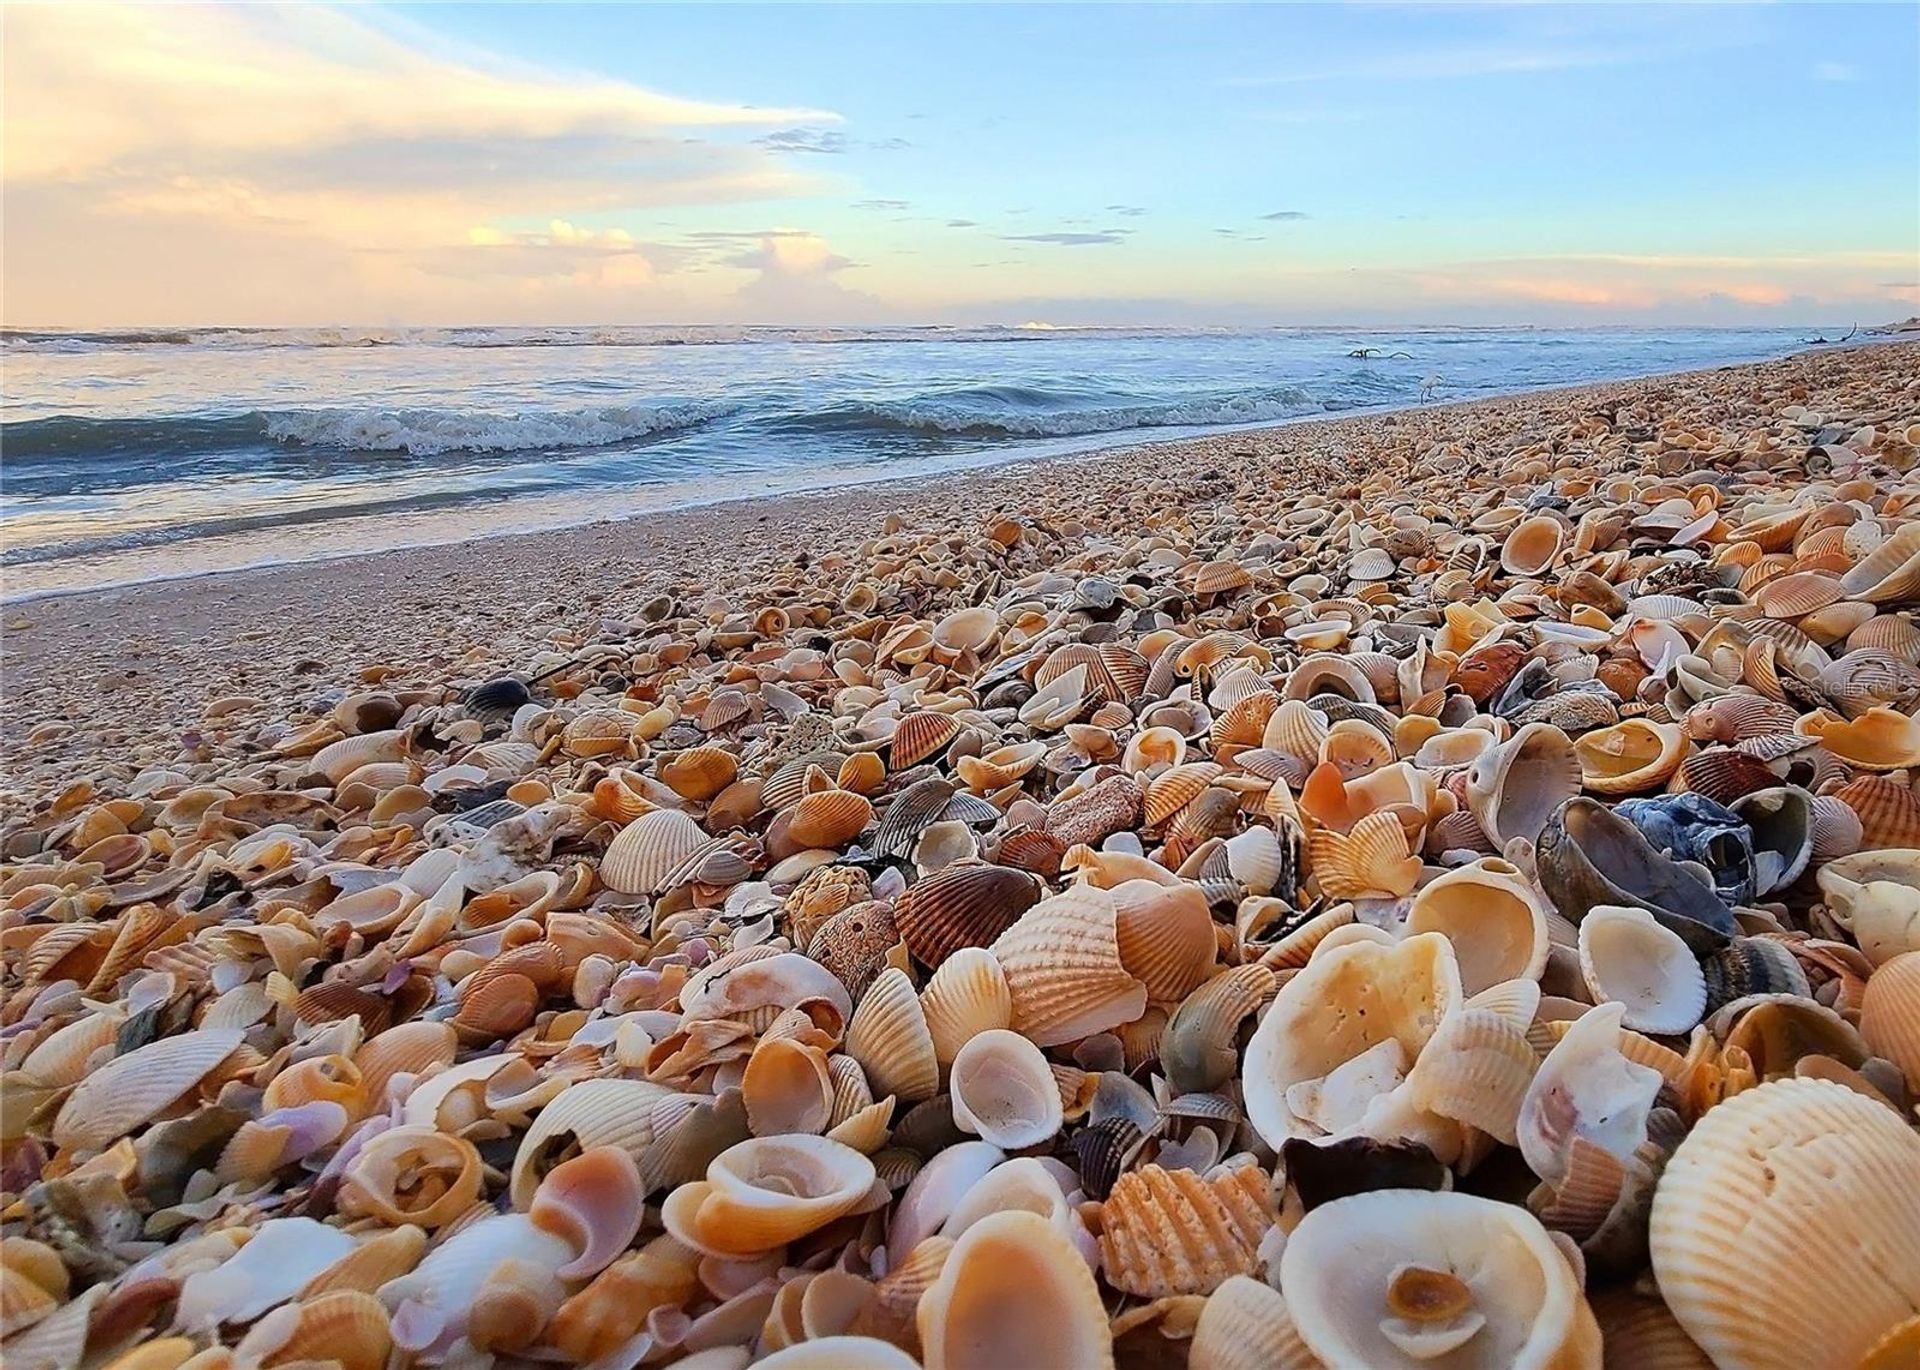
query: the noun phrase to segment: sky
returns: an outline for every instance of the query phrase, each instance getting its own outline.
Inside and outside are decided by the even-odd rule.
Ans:
[[[815,323],[1291,324],[1474,323],[1874,324],[1920,312],[1920,7],[1904,4],[974,6],[14,5],[4,7],[3,304],[7,325]]]

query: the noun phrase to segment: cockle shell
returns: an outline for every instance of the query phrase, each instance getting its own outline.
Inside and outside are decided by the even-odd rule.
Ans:
[[[1920,1135],[1888,1107],[1830,1081],[1792,1079],[1760,1084],[1710,1109],[1670,1157],[1653,1197],[1650,1234],[1654,1275],[1673,1315],[1716,1364],[1769,1370],[1816,1365],[1855,1365],[1894,1327],[1909,1320],[1920,1303],[1920,1169]]]
[[[1829,792],[1853,811],[1860,822],[1862,848],[1887,847],[1910,848],[1920,847],[1920,800],[1910,788],[1886,776],[1865,775]]]
[[[963,1131],[1010,1151],[1039,1145],[1054,1136],[1062,1126],[1062,1103],[1059,1088],[1043,1053],[1026,1038],[1005,1029],[988,1029],[970,1037],[953,1058],[949,1085],[955,1124]]]
[[[1291,1234],[1280,1260],[1280,1289],[1302,1342],[1329,1367],[1367,1366],[1371,1370],[1412,1370],[1440,1362],[1465,1370],[1557,1370],[1600,1365],[1601,1336],[1577,1274],[1537,1219],[1518,1206],[1460,1193],[1382,1190],[1338,1199],[1310,1211]]]
[[[1484,831],[1503,850],[1512,838],[1536,839],[1560,805],[1578,794],[1584,778],[1572,743],[1559,728],[1537,722],[1521,728],[1511,739],[1478,757],[1467,770],[1466,791],[1468,804]]]
[[[1422,862],[1410,852],[1405,829],[1397,815],[1391,812],[1375,812],[1359,819],[1347,834],[1325,827],[1315,830],[1308,841],[1314,874],[1323,893],[1334,900],[1374,896],[1397,897],[1410,893],[1419,877]]]
[[[876,1177],[873,1165],[864,1155],[828,1138],[797,1136],[748,1139],[723,1152],[708,1166],[707,1179],[679,1186],[670,1193],[662,1213],[668,1231],[690,1247],[718,1256],[750,1256],[773,1250],[849,1213],[865,1201]]]
[[[1128,971],[1122,959],[1118,930],[1118,906],[1112,892],[1080,886],[1038,902],[997,938],[989,949],[1005,973],[1013,1008],[1012,1027],[1041,1046],[1057,1045],[1133,1021],[1143,1013],[1149,996],[1146,986]]]
[[[945,958],[920,993],[921,1005],[940,1066],[948,1066],[967,1041],[983,1031],[1007,1027],[1012,1019],[1012,1000],[1004,973],[991,953],[981,947],[966,947]]]
[[[752,1132],[759,1137],[789,1133],[825,1133],[833,1117],[834,1087],[825,1053],[819,1048],[790,1038],[764,1037],[750,1056],[741,1084],[743,1102]]]
[[[1223,1282],[1208,1298],[1195,1327],[1188,1358],[1189,1370],[1317,1370],[1321,1363],[1299,1338],[1280,1292],[1268,1284],[1247,1276],[1234,1276]]]
[[[1840,588],[1847,596],[1876,604],[1895,603],[1920,597],[1920,530],[1909,520],[1895,533],[1840,578]]]
[[[1920,1095],[1920,951],[1908,951],[1883,962],[1869,977],[1861,1004],[1859,1026],[1862,1037],[1875,1054],[1892,1062],[1902,1071],[1911,1090]]]
[[[1408,1073],[1406,1087],[1413,1107],[1477,1128],[1510,1145],[1516,1144],[1518,1118],[1539,1063],[1522,1025],[1495,1010],[1469,1004],[1444,1018]]]
[[[924,1010],[910,980],[902,970],[892,966],[878,976],[855,1010],[846,1030],[845,1052],[861,1064],[877,1093],[912,1102],[931,1097],[939,1087],[939,1066]]]
[[[618,1145],[637,1158],[653,1140],[679,1121],[696,1101],[659,1085],[635,1079],[582,1080],[565,1088],[542,1109],[522,1139],[512,1166],[510,1193],[517,1208],[530,1205],[538,1185],[548,1171],[570,1154],[603,1145]]]
[[[874,820],[873,805],[863,796],[848,790],[828,789],[806,795],[792,808],[788,832],[793,842],[804,848],[836,849],[851,841]]]
[[[1128,880],[1113,887],[1110,892],[1116,909],[1116,935],[1123,967],[1147,987],[1150,1002],[1177,1003],[1206,977],[1216,957],[1216,941],[1207,899],[1197,885]]]
[[[1624,1007],[1622,1025],[1639,1031],[1663,1035],[1686,1034],[1706,1011],[1708,989],[1700,964],[1685,942],[1642,909],[1602,905],[1590,909],[1580,924],[1578,949],[1582,977],[1597,1003],[1620,1002]]]
[[[239,1029],[208,1029],[160,1039],[116,1059],[85,1078],[63,1104],[52,1125],[52,1138],[62,1147],[98,1151],[142,1125],[194,1087],[233,1053],[245,1036]]]
[[[1564,545],[1566,530],[1560,520],[1547,515],[1540,515],[1520,521],[1509,533],[1502,546],[1501,565],[1509,574],[1524,578],[1537,577],[1551,567]]]
[[[1206,1180],[1192,1171],[1148,1165],[1120,1176],[1100,1210],[1098,1235],[1104,1276],[1112,1287],[1143,1297],[1210,1293],[1231,1276],[1253,1273],[1261,1243],[1276,1217],[1269,1176],[1257,1166],[1231,1167]]]
[[[705,745],[687,749],[662,760],[656,767],[658,778],[682,798],[700,802],[711,800],[735,780],[738,773],[738,762],[733,753],[720,746]]]
[[[960,861],[913,883],[895,907],[894,921],[914,958],[936,969],[963,947],[986,947],[1040,900],[1045,888],[1032,874],[1005,866]]]
[[[1545,969],[1551,949],[1547,911],[1519,870],[1504,860],[1488,857],[1446,873],[1423,887],[1415,897],[1405,925],[1409,933],[1439,932],[1453,944],[1464,994],[1472,995],[1501,982],[1518,978],[1537,979]]]
[[[235,1349],[234,1355],[242,1364],[271,1366],[324,1361],[338,1364],[342,1370],[384,1370],[392,1347],[388,1313],[377,1298],[366,1292],[342,1290],[279,1307],[257,1322]]]
[[[675,809],[656,809],[633,820],[611,840],[599,864],[600,877],[610,888],[625,894],[656,894],[664,878],[710,839],[690,815]]]
[[[920,1300],[916,1317],[925,1370],[1002,1370],[1011,1365],[1071,1366],[1078,1370],[1113,1370],[1113,1350],[1105,1312],[1091,1273],[1072,1242],[1045,1219],[1028,1211],[997,1213],[972,1225],[956,1242],[937,1279]]]
[[[1464,997],[1452,944],[1438,933],[1422,933],[1395,944],[1362,941],[1322,951],[1282,987],[1249,1042],[1244,1057],[1242,1084],[1248,1120],[1269,1144],[1276,1147],[1290,1137],[1313,1136],[1324,1130],[1296,1114],[1287,1097],[1291,1087],[1323,1078],[1369,1051],[1384,1049],[1394,1053],[1396,1077],[1403,1077],[1430,1037]]]

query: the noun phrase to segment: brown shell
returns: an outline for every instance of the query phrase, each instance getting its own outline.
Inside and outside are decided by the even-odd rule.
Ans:
[[[962,724],[950,714],[923,711],[908,714],[900,720],[892,736],[889,747],[889,768],[896,772],[908,769],[936,756],[952,743],[962,730]]]
[[[892,917],[911,954],[923,964],[936,968],[962,946],[987,946],[1039,900],[1044,891],[1041,882],[1027,871],[977,862],[958,862],[917,881],[900,899]]]

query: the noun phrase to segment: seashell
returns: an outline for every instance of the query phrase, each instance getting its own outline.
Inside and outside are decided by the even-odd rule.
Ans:
[[[862,1066],[875,1091],[911,1102],[932,1097],[939,1088],[939,1066],[925,1014],[910,980],[899,968],[889,968],[880,974],[856,1007],[847,1028],[844,1050]]]
[[[806,795],[793,807],[788,832],[792,841],[804,848],[837,849],[858,836],[874,819],[873,805],[863,796],[846,790],[826,789]]]
[[[408,1225],[381,1232],[360,1242],[356,1247],[310,1280],[300,1291],[300,1297],[311,1299],[338,1290],[372,1293],[381,1285],[410,1271],[418,1264],[427,1247],[428,1239],[423,1229]]]
[[[1815,877],[1834,920],[1847,930],[1869,961],[1878,966],[1910,950],[1920,950],[1920,851],[1905,848],[1863,852],[1828,862]]]
[[[1650,1235],[1654,1276],[1675,1319],[1716,1364],[1767,1367],[1855,1364],[1920,1304],[1920,1190],[1901,1179],[1920,1171],[1920,1136],[1885,1106],[1829,1081],[1793,1079],[1760,1084],[1708,1110],[1669,1159],[1653,1196]],[[1796,1275],[1812,1268],[1823,1272],[1818,1282]]]
[[[599,865],[599,877],[610,889],[629,894],[658,894],[665,877],[710,840],[693,818],[680,810],[657,809],[633,820],[610,841]]]
[[[1768,788],[1742,797],[1731,804],[1732,812],[1747,824],[1752,835],[1754,880],[1753,893],[1762,897],[1790,884],[1804,872],[1814,853],[1815,823],[1815,799],[1804,790],[1790,786]]]
[[[879,973],[887,967],[891,951],[902,940],[888,905],[878,902],[866,902],[850,906],[826,920],[807,943],[807,956],[832,970],[853,998],[865,993]]]
[[[1799,719],[1796,731],[1819,740],[1820,745],[1849,765],[1869,771],[1898,770],[1920,764],[1920,719],[1879,704],[1847,721],[1826,710],[1818,710]]]
[[[1397,569],[1397,564],[1391,553],[1381,548],[1365,548],[1355,553],[1348,563],[1346,572],[1348,580],[1363,582],[1391,580]]]
[[[1831,791],[1831,796],[1843,803],[1857,815],[1861,828],[1861,846],[1866,848],[1881,847],[1912,848],[1920,845],[1920,802],[1911,789],[1883,776],[1862,776]]]
[[[989,948],[1005,974],[1012,1005],[1012,1028],[1041,1046],[1058,1045],[1135,1020],[1145,1010],[1148,989],[1127,970],[1122,960],[1117,925],[1119,908],[1111,892],[1080,886],[1038,902],[1001,934]]]
[[[1627,1007],[1624,1003],[1608,1003],[1589,1010],[1577,1019],[1543,1059],[1520,1110],[1516,1129],[1519,1147],[1530,1168],[1551,1186],[1565,1183],[1573,1144],[1579,1140],[1594,1144],[1624,1163],[1647,1138],[1648,1118],[1663,1080],[1659,1072],[1630,1062],[1621,1052],[1621,1023]]]
[[[862,1154],[829,1138],[797,1136],[749,1139],[725,1150],[708,1167],[706,1180],[682,1185],[671,1192],[662,1213],[667,1232],[694,1249],[720,1257],[746,1257],[768,1252],[811,1233],[860,1206],[876,1179],[873,1164]]]
[[[1275,974],[1263,964],[1251,964],[1232,968],[1212,977],[1182,1001],[1170,1019],[1160,1042],[1160,1058],[1171,1085],[1183,1092],[1206,1092],[1216,1089],[1232,1077],[1239,1061],[1237,1038],[1239,1024],[1276,992]]]
[[[1372,812],[1355,823],[1349,834],[1321,827],[1308,839],[1314,876],[1322,892],[1330,898],[1343,899],[1371,896],[1399,897],[1410,892],[1419,878],[1422,862],[1409,851],[1405,828],[1394,812]]]
[[[1593,1295],[1591,1305],[1602,1332],[1608,1364],[1621,1367],[1643,1367],[1647,1370],[1714,1370],[1704,1352],[1690,1339],[1658,1296],[1644,1296],[1630,1288],[1618,1288]]]
[[[1880,964],[1868,979],[1861,1003],[1859,1026],[1861,1035],[1874,1054],[1892,1062],[1904,1075],[1910,1089],[1920,1093],[1920,951],[1907,951]]]
[[[1671,861],[1654,850],[1632,823],[1593,800],[1579,796],[1562,805],[1541,834],[1536,848],[1540,881],[1553,906],[1576,924],[1596,904],[1644,908],[1701,954],[1721,946],[1737,931],[1730,911],[1706,879],[1694,869]]]
[[[209,1029],[162,1038],[117,1058],[84,1078],[64,1102],[52,1125],[51,1137],[59,1146],[76,1150],[102,1150],[121,1137],[143,1125],[197,1085],[233,1054],[245,1035],[240,1029]]]
[[[380,1133],[361,1145],[343,1174],[337,1202],[341,1213],[374,1218],[390,1227],[409,1223],[429,1230],[446,1225],[469,1210],[481,1195],[482,1163],[473,1143],[423,1126],[399,1126]]]
[[[1206,977],[1214,962],[1217,948],[1213,922],[1206,897],[1194,884],[1165,885],[1147,880],[1128,880],[1111,888],[1116,914],[1116,934],[1121,960],[1127,972],[1146,985],[1150,1002],[1174,1003],[1183,999]]]
[[[999,615],[991,607],[977,606],[954,611],[937,621],[931,630],[935,647],[947,652],[978,652],[989,646],[1000,631]]]
[[[1674,860],[1694,863],[1706,871],[1718,895],[1729,904],[1744,902],[1751,897],[1755,868],[1752,831],[1735,813],[1700,794],[1691,791],[1623,802],[1613,812],[1629,822],[1653,848]]]
[[[905,715],[889,740],[889,768],[894,771],[905,770],[937,756],[953,743],[963,729],[959,720],[946,713],[919,711]]]
[[[1032,874],[1005,866],[958,862],[923,878],[908,889],[895,908],[893,920],[912,955],[923,964],[937,968],[963,948],[988,946],[1040,900],[1044,887]]]
[[[1657,724],[1633,717],[1611,727],[1585,733],[1573,744],[1582,770],[1582,783],[1587,790],[1602,794],[1627,794],[1653,789],[1666,781],[1680,766],[1688,746],[1685,733],[1679,724]]]
[[[1282,987],[1247,1046],[1241,1074],[1248,1122],[1275,1148],[1289,1137],[1310,1136],[1324,1130],[1296,1114],[1287,1097],[1291,1086],[1323,1079],[1370,1050],[1390,1049],[1402,1076],[1444,1018],[1464,997],[1451,942],[1437,933],[1421,933],[1389,945],[1363,940],[1322,951]]]
[[[920,1370],[919,1363],[892,1343],[875,1337],[855,1335],[834,1335],[811,1338],[783,1348],[753,1363],[769,1370]],[[741,1370],[747,1365],[744,1360],[740,1362]]]
[[[934,776],[917,782],[895,796],[890,802],[871,843],[875,856],[906,857],[926,827],[942,818],[955,796],[954,786],[947,780]]]
[[[1527,1039],[1526,1027],[1492,1009],[1467,1006],[1444,1018],[1408,1073],[1406,1085],[1412,1106],[1484,1131],[1510,1146],[1516,1143],[1518,1118],[1540,1061]]]
[[[678,795],[698,803],[711,800],[734,782],[738,774],[738,762],[734,755],[723,747],[707,745],[687,749],[662,760],[656,767],[657,777]]]
[[[325,776],[331,784],[338,785],[359,767],[373,763],[398,762],[406,759],[411,741],[410,733],[405,730],[387,729],[347,737],[323,747],[309,759],[308,765],[311,770]]]
[[[1312,700],[1322,694],[1368,704],[1375,702],[1376,696],[1372,683],[1361,668],[1349,658],[1329,653],[1311,653],[1303,658],[1289,675],[1282,691],[1284,700]]]
[[[1559,807],[1579,793],[1583,780],[1580,763],[1570,739],[1557,728],[1546,724],[1527,724],[1508,741],[1479,756],[1467,770],[1466,795],[1469,806],[1484,832],[1502,851],[1514,837],[1537,840]]]
[[[344,1370],[384,1370],[393,1345],[387,1309],[367,1291],[339,1290],[273,1309],[247,1332],[233,1352],[240,1364],[274,1366],[325,1361],[338,1364]]]
[[[1513,979],[1537,980],[1545,969],[1551,948],[1546,910],[1516,867],[1499,858],[1482,858],[1437,878],[1416,894],[1405,925],[1408,933],[1439,932],[1453,944],[1463,994],[1473,995],[1496,984]]]
[[[1071,668],[1040,687],[1018,710],[1019,721],[1037,731],[1054,731],[1078,720],[1094,703],[1090,698],[1090,667],[1086,662]]]
[[[1277,1218],[1268,1174],[1254,1165],[1225,1169],[1209,1181],[1192,1172],[1149,1165],[1120,1176],[1100,1210],[1098,1235],[1103,1275],[1113,1288],[1145,1298],[1210,1293],[1233,1275],[1250,1275],[1257,1268],[1260,1245]]]
[[[980,1033],[1007,1027],[1012,1019],[1012,1000],[1004,972],[991,953],[980,947],[966,947],[943,959],[919,996],[939,1065],[948,1067],[964,1044]]]
[[[182,1281],[174,1326],[192,1332],[207,1331],[222,1323],[250,1323],[271,1308],[294,1296],[306,1283],[354,1249],[354,1239],[338,1229],[304,1217],[271,1219],[257,1225],[246,1245],[214,1267],[197,1271]]]
[[[1268,1284],[1246,1276],[1234,1276],[1221,1283],[1208,1298],[1195,1327],[1188,1357],[1190,1370],[1310,1370],[1319,1363],[1301,1340],[1279,1292]]]
[[[1579,925],[1579,957],[1582,976],[1596,1003],[1623,1003],[1622,1025],[1639,1031],[1667,1035],[1684,1034],[1700,1021],[1706,1010],[1709,990],[1701,968],[1688,944],[1642,909],[1600,905],[1590,909]]]
[[[834,1117],[834,1085],[824,1051],[791,1038],[762,1038],[750,1056],[740,1086],[750,1128],[755,1136],[772,1136],[790,1133],[824,1134]]]
[[[637,1159],[655,1138],[686,1115],[692,1103],[668,1088],[644,1081],[620,1079],[583,1080],[568,1086],[543,1107],[522,1139],[512,1166],[509,1190],[516,1208],[528,1208],[541,1180],[556,1165],[572,1154],[603,1145],[618,1145]]]
[[[416,1340],[426,1345],[471,1335],[488,1344],[523,1343],[538,1335],[566,1295],[554,1271],[573,1256],[566,1241],[536,1228],[525,1214],[490,1215],[462,1226],[434,1249],[412,1271],[381,1286],[376,1295],[391,1312],[395,1342],[403,1347]]]
[[[1881,613],[1857,627],[1848,635],[1847,644],[1850,651],[1875,650],[1884,651],[1910,665],[1920,665],[1920,628],[1909,615]]]
[[[1012,1365],[1068,1366],[1112,1370],[1114,1362],[1106,1315],[1090,1269],[1071,1240],[1039,1214],[1016,1210],[993,1214],[971,1225],[955,1242],[937,1277],[918,1302],[916,1322],[926,1370],[999,1370]]]
[[[1920,533],[1912,522],[1908,522],[1842,576],[1838,585],[1847,597],[1877,604],[1899,603],[1920,596]]]
[[[782,1011],[817,1001],[842,1023],[854,1007],[849,994],[829,969],[804,956],[792,953],[765,954],[772,948],[754,948],[732,953],[709,963],[686,983],[679,994],[684,1020],[731,1018],[763,1031]]]
[[[642,1223],[645,1195],[639,1171],[629,1153],[616,1145],[592,1148],[552,1169],[541,1182],[532,1201],[528,1215],[535,1229],[564,1239],[575,1252],[574,1258],[554,1271],[562,1279],[586,1279],[598,1274],[634,1240]]]
[[[1443,1360],[1450,1366],[1532,1370],[1600,1364],[1601,1336],[1577,1273],[1537,1219],[1519,1206],[1461,1193],[1382,1190],[1336,1199],[1309,1212],[1289,1237],[1279,1263],[1280,1290],[1302,1343],[1327,1366],[1412,1367]]]
[[[1009,1151],[1040,1145],[1058,1133],[1064,1120],[1060,1093],[1044,1055],[1026,1038],[1002,1028],[988,1028],[969,1037],[953,1057],[950,1084],[954,1122],[959,1129]]]
[[[1735,937],[1729,945],[1709,954],[1700,965],[1706,986],[1705,1013],[1713,1013],[1728,1004],[1753,995],[1787,994],[1810,998],[1812,992],[1805,972],[1785,944],[1768,938]]]
[[[1553,565],[1564,545],[1566,530],[1558,519],[1543,515],[1522,520],[1514,526],[1503,543],[1500,560],[1502,567],[1511,575],[1524,578],[1538,577]]]
[[[1262,735],[1261,746],[1307,761],[1317,760],[1330,727],[1328,715],[1299,699],[1288,699],[1279,704],[1269,719]]]
[[[1395,755],[1393,743],[1369,724],[1358,719],[1344,719],[1332,725],[1323,741],[1318,761],[1336,766],[1344,779],[1353,779],[1393,762]]]

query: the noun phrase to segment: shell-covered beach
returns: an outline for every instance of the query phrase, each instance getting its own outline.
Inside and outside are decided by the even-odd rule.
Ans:
[[[4,608],[0,1353],[9,1367],[687,1366],[690,1370],[1079,1370],[1083,1367],[1891,1370],[1920,1363],[1920,343],[1895,343],[1709,371],[1261,430],[917,481],[18,603]]]

